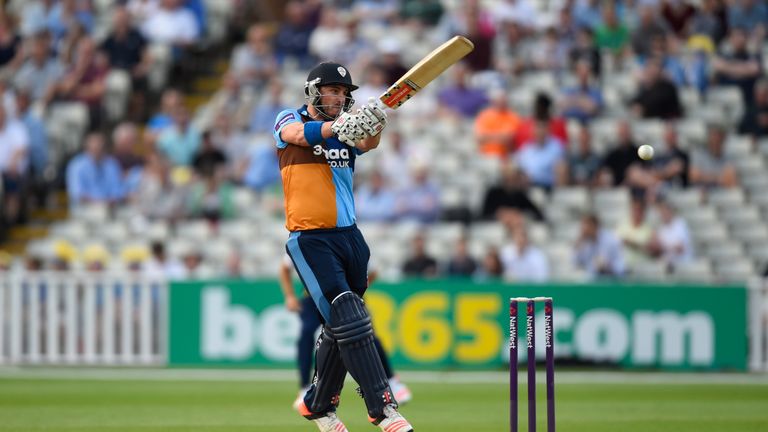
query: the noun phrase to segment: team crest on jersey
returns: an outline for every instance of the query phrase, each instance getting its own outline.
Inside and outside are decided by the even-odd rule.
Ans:
[[[345,77],[347,73],[346,69],[340,66],[337,69],[337,70],[342,77]]]

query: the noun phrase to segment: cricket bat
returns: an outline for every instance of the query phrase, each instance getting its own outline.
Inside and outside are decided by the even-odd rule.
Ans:
[[[464,36],[455,36],[431,52],[421,60],[402,76],[379,97],[380,101],[387,107],[394,109],[398,108],[452,65],[456,63],[468,54],[474,49],[474,44]]]

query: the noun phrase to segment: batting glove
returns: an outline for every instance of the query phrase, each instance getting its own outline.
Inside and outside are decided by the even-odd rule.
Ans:
[[[367,105],[362,106],[358,111],[357,114],[360,118],[362,120],[361,125],[367,134],[371,136],[376,136],[387,126],[387,114],[377,103],[375,98],[371,97]]]
[[[366,133],[361,125],[361,121],[357,114],[351,114],[347,112],[343,112],[332,124],[331,129],[337,136],[340,141],[352,147],[356,147],[358,143],[366,137]]]

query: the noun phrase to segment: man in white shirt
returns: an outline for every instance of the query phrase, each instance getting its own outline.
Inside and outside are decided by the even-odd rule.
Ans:
[[[530,243],[527,232],[522,224],[514,228],[512,232],[512,244],[508,244],[503,247],[500,252],[500,258],[503,266],[504,278],[509,281],[524,282],[545,282],[549,276],[549,268],[547,259],[544,253],[537,247]]]
[[[200,30],[198,24],[192,11],[182,6],[182,0],[161,0],[159,9],[147,17],[142,26],[142,30],[144,34],[151,42],[171,45],[181,47],[187,46],[197,41],[200,37]]]
[[[659,254],[667,266],[673,267],[682,263],[690,261],[693,257],[693,248],[691,236],[686,221],[678,215],[670,203],[664,200],[660,200],[657,205],[661,222],[651,243],[651,247]]]

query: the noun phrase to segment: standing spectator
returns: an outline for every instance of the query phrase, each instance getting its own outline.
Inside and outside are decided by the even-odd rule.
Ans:
[[[25,127],[20,121],[11,119],[7,114],[4,106],[0,103],[0,175],[2,179],[2,186],[0,196],[0,201],[4,209],[3,215],[11,225],[17,222],[22,210],[22,201],[29,161],[29,136]]]
[[[501,159],[506,159],[513,148],[513,142],[514,136],[519,127],[520,119],[516,113],[509,108],[507,93],[501,89],[491,91],[490,98],[490,105],[479,113],[474,122],[474,133],[481,153],[486,156],[492,156]]]
[[[574,258],[576,266],[587,273],[593,279],[604,277],[618,278],[624,275],[625,266],[622,243],[612,232],[601,227],[599,219],[594,213],[582,217],[580,234],[575,246],[575,253]]]
[[[239,46],[233,51],[231,62],[231,68],[230,72],[243,86],[251,88],[255,90],[261,90],[266,82],[275,75],[277,67],[274,55],[270,43],[268,31],[263,25],[255,24],[248,29],[246,43]]]
[[[750,101],[754,91],[754,85],[762,73],[761,62],[759,56],[753,54],[749,51],[747,34],[743,28],[732,28],[729,33],[727,45],[715,58],[712,63],[712,68],[715,74],[715,82],[721,85],[733,85],[738,86],[742,93],[743,99],[747,104]]]
[[[398,217],[408,220],[415,220],[424,223],[429,223],[436,222],[440,215],[440,191],[438,186],[430,179],[428,167],[424,162],[415,162],[411,174],[412,181],[410,185],[399,192],[398,201]]]
[[[105,139],[102,133],[94,132],[86,136],[84,152],[76,156],[69,162],[66,172],[66,183],[69,201],[73,207],[88,203],[96,203],[115,204],[123,200],[126,196],[125,187],[118,162],[105,152]]]
[[[304,5],[298,1],[290,1],[285,4],[284,18],[280,26],[274,39],[274,44],[276,59],[280,65],[289,59],[296,62],[298,67],[304,69],[309,67],[316,61],[309,51],[309,39],[314,29]]]
[[[654,234],[653,229],[649,223],[646,216],[646,205],[642,198],[634,197],[631,202],[629,218],[619,224],[617,231],[617,235],[623,243],[625,252],[626,261],[630,271],[639,264],[647,262],[652,259],[652,252],[651,243]]]
[[[564,118],[576,120],[582,123],[586,123],[595,118],[601,112],[603,105],[603,99],[600,87],[592,81],[591,71],[589,63],[585,60],[581,60],[576,63],[574,70],[577,80],[576,86],[564,90],[561,105],[561,111]]]
[[[748,104],[739,126],[739,133],[749,135],[754,138],[760,138],[768,136],[768,80],[762,79],[755,84],[754,91],[754,95],[752,103]]]
[[[663,199],[658,201],[657,206],[659,212],[661,225],[657,228],[656,232],[651,242],[651,247],[654,252],[659,255],[668,268],[673,269],[680,264],[690,261],[693,257],[693,252],[692,239],[686,221],[677,214],[671,203]]]
[[[504,271],[504,279],[509,281],[520,282],[545,282],[549,276],[549,268],[546,256],[539,248],[531,244],[528,235],[524,225],[516,226],[512,231],[512,243],[502,247],[500,251],[500,257]]]
[[[592,135],[587,125],[581,125],[576,138],[576,146],[566,156],[565,163],[561,163],[558,168],[558,183],[579,186],[591,186],[595,184],[597,180],[597,174],[600,168],[601,162],[600,156],[595,153],[592,147]]]
[[[174,122],[172,126],[164,130],[160,135],[158,139],[157,147],[169,160],[175,166],[189,166],[195,153],[200,146],[202,137],[200,131],[190,123],[190,116],[185,106],[179,106],[174,113]]]
[[[490,187],[487,191],[484,198],[481,217],[485,220],[491,220],[495,219],[502,222],[509,219],[508,212],[528,212],[535,220],[542,221],[544,217],[541,211],[538,207],[528,196],[527,180],[521,170],[512,164],[505,164],[501,170],[501,178],[499,183]]]
[[[437,262],[434,258],[427,253],[426,248],[426,238],[421,234],[417,234],[412,241],[412,250],[409,256],[403,265],[403,275],[410,277],[415,277],[428,278],[437,276],[438,269]]]
[[[457,277],[468,278],[475,274],[478,267],[476,260],[469,254],[468,247],[468,242],[466,237],[462,237],[457,240],[453,254],[449,259],[446,265],[446,275],[452,277]]]
[[[549,190],[555,185],[557,169],[564,157],[564,151],[562,143],[555,137],[549,134],[549,125],[542,121],[536,123],[534,136],[532,141],[526,144],[515,154],[514,159],[518,165],[534,186],[539,186]]]
[[[395,219],[396,215],[396,211],[397,195],[387,183],[383,175],[378,171],[373,171],[369,176],[368,182],[363,184],[359,189],[355,195],[355,205],[357,216],[360,221],[370,221],[389,222]]]
[[[677,88],[663,73],[662,64],[661,60],[657,58],[647,60],[643,71],[641,84],[637,94],[632,101],[632,108],[636,115],[643,118],[674,119],[682,116],[683,110],[680,100]]]
[[[707,139],[707,145],[705,149],[697,149],[692,153],[691,162],[689,173],[689,178],[692,185],[708,188],[724,187],[725,188],[734,187],[739,184],[736,170],[730,159],[724,153],[724,144],[726,136],[725,130],[721,127],[713,125],[708,128]]]

